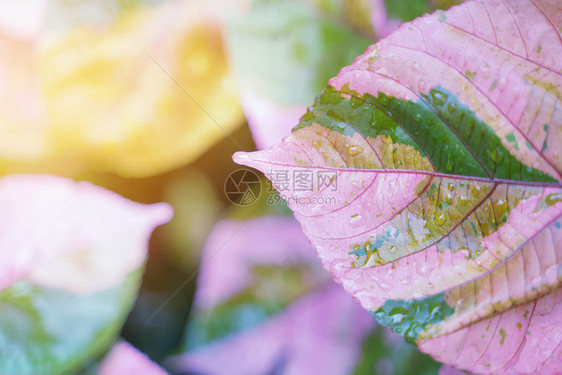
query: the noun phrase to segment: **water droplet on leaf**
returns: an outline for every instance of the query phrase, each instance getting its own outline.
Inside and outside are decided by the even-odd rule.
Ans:
[[[357,145],[347,146],[350,156],[356,156],[362,153],[363,152],[363,148],[360,146]]]
[[[433,102],[434,103],[439,106],[441,106],[445,103],[447,99],[447,95],[444,94],[444,93],[437,91],[432,91],[431,94]]]

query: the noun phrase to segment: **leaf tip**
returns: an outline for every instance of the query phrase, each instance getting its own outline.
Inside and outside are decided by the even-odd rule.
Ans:
[[[151,204],[146,207],[150,209],[150,213],[152,220],[154,227],[165,224],[172,220],[174,214],[174,210],[170,204],[163,202]]]
[[[255,163],[255,159],[252,154],[255,154],[250,152],[239,151],[235,153],[234,153],[232,157],[234,162],[240,165],[244,165],[246,166],[253,167]]]
[[[236,163],[240,164],[245,162],[246,160],[250,159],[250,153],[242,151],[238,151],[233,154],[233,159]]]

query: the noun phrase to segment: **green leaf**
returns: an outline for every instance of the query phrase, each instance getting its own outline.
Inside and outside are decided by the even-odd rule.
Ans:
[[[427,0],[410,0],[406,1],[400,0],[386,0],[384,1],[387,13],[389,17],[397,18],[404,22],[410,21],[417,17],[429,12],[430,8]]]
[[[376,326],[371,332],[363,341],[362,346],[362,350],[357,363],[353,371],[352,375],[385,375],[389,374],[398,375],[434,375],[438,373],[440,364],[432,359],[429,355],[421,353],[416,347],[392,336],[392,332],[380,326]]]
[[[80,295],[65,291],[35,285],[27,281],[18,281],[0,292],[0,373],[13,375],[26,374],[56,375],[73,373],[79,369],[84,361],[102,354],[116,338],[136,295],[142,272],[142,267],[127,276],[125,282],[117,288],[103,291],[90,295]]]
[[[323,9],[328,8],[329,12],[324,12],[308,1],[288,0],[290,1],[257,1],[248,13],[234,19],[230,22],[227,42],[231,61],[240,81],[244,83],[244,88],[272,100],[281,105],[298,104],[310,102],[332,77],[344,66],[352,62],[357,55],[363,52],[372,41],[358,35],[343,23],[343,19],[335,19],[336,10],[327,3],[317,4]]]

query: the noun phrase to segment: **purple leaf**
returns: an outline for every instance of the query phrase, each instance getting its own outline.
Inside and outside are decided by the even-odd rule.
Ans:
[[[330,281],[296,222],[285,217],[264,217],[243,222],[227,220],[218,223],[209,238],[204,250],[193,315],[188,326],[187,353],[169,359],[168,366],[175,371],[191,371],[209,374],[263,374],[282,370],[284,374],[320,373],[327,374],[349,373],[357,362],[364,337],[369,333],[374,321],[353,299]]]

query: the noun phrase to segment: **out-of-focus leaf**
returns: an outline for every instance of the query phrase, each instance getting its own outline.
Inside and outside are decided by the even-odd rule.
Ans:
[[[385,0],[372,0],[371,2],[373,11],[371,15],[371,21],[376,34],[380,38],[384,38],[392,32],[396,30],[402,22],[408,22],[427,13],[430,13],[438,9],[445,10],[455,5],[461,4],[462,0],[401,0],[397,1]]]
[[[183,265],[171,262],[164,258],[157,255],[151,257],[147,264],[145,273],[138,297],[128,317],[120,335],[133,344],[154,361],[160,361],[176,348],[183,341],[185,324],[188,318],[195,291],[195,283],[186,283],[191,274],[182,269]]]
[[[48,0],[48,5],[45,12],[44,19],[44,26],[43,31],[49,34],[59,35],[64,34],[73,29],[88,27],[107,27],[116,22],[122,16],[126,13],[134,12],[142,8],[154,7],[170,1],[171,0]]]
[[[278,143],[284,137],[288,134],[290,130],[307,108],[305,104],[299,104],[282,106],[265,97],[260,97],[249,92],[241,96],[241,102],[248,122],[251,128],[253,138],[258,149],[265,149]]]
[[[13,175],[0,179],[0,219],[2,234],[0,238],[0,289],[24,278],[41,285],[54,287],[80,294],[86,294],[120,285],[126,275],[141,266],[145,259],[150,235],[153,228],[170,220],[172,215],[171,208],[166,204],[143,205],[130,201],[104,189],[85,182],[76,183],[65,178],[43,175]]]
[[[127,11],[113,13],[97,22],[75,25],[81,18],[76,16],[68,26],[60,20],[52,20],[52,14],[67,19],[55,10],[64,8],[61,2],[49,3],[46,26],[38,39],[17,42],[8,37],[0,39],[2,59],[0,77],[4,79],[0,95],[6,105],[0,116],[4,136],[0,141],[0,174],[14,173],[23,170],[75,175],[84,170],[116,173],[125,177],[143,177],[167,171],[192,161],[244,121],[223,48],[221,29],[223,20],[213,14],[205,2],[183,0],[168,3],[155,8],[129,7]],[[110,12],[101,4],[86,0],[80,3],[85,14]]]
[[[357,34],[345,21],[345,10],[352,6],[345,7],[341,1],[291,1],[256,1],[248,12],[232,19],[228,29],[228,46],[229,56],[238,80],[244,110],[252,130],[256,144],[260,148],[269,147],[279,140],[282,134],[288,131],[315,95],[340,68],[350,63],[354,57],[365,50],[372,41]]]
[[[218,223],[208,239],[203,256],[194,310],[187,328],[187,336],[183,354],[170,358],[166,363],[172,371],[200,374],[268,374],[272,373],[295,374],[349,374],[357,367],[357,374],[371,374],[377,361],[359,363],[372,351],[383,351],[381,337],[382,327],[373,332],[373,339],[365,340],[371,331],[373,320],[347,295],[329,280],[295,221],[284,217],[267,216],[246,221],[226,220]],[[399,360],[407,364],[415,356],[405,350]],[[436,374],[437,364],[411,346],[417,354],[432,363]]]
[[[357,33],[370,39],[374,38],[373,32],[374,32],[371,22],[371,16],[373,9],[373,0],[310,0],[318,9],[322,13],[330,16],[339,23],[343,24],[352,29]]]
[[[388,18],[396,18],[404,22],[412,21],[412,20],[429,12],[430,8],[429,0],[413,0],[401,1],[385,0],[384,3]]]
[[[115,172],[125,176],[144,176],[168,170],[191,161],[241,123],[242,116],[223,50],[220,28],[216,22],[197,18],[197,4],[187,1],[178,1],[154,10],[130,12],[119,18],[118,22],[102,30],[94,27],[78,29],[48,43],[42,50],[39,62],[49,123],[49,132],[57,156],[71,158],[77,163],[84,163],[98,170]]]
[[[170,207],[164,204],[146,206],[129,201],[111,192],[84,182],[76,183],[60,177],[32,175],[15,175],[0,179],[0,332],[0,374],[63,374],[79,369],[83,362],[100,354],[115,338],[135,298],[147,251],[148,241],[153,228],[170,220],[172,213]]]
[[[154,363],[144,354],[139,351],[127,342],[117,342],[102,362],[99,369],[98,375],[165,375],[168,373]]]
[[[115,339],[135,298],[140,280],[141,272],[137,271],[130,274],[122,285],[84,296],[58,289],[38,285],[25,281],[19,281],[0,291],[0,373],[13,375],[44,374],[70,374],[81,367],[84,362],[101,354]]]
[[[236,154],[236,161],[263,170],[276,184],[274,172],[287,171],[289,186],[306,174],[316,183],[309,189],[287,189],[290,205],[325,265],[339,282],[369,310],[397,332],[446,363],[480,373],[551,373],[560,363],[562,333],[559,317],[561,267],[562,161],[560,157],[562,64],[562,45],[558,28],[562,25],[562,12],[547,2],[520,1],[516,4],[490,0],[472,2],[404,24],[397,32],[373,46],[334,78],[280,146],[253,154]],[[332,186],[319,186],[321,175],[331,174]],[[322,199],[331,204],[311,204],[310,199]]]
[[[455,5],[462,3],[462,0],[414,0],[400,1],[384,0],[385,9],[386,10],[387,18],[392,18],[397,19],[403,22],[409,22],[416,18],[439,9],[446,10]],[[374,0],[377,1],[383,1],[383,0]]]
[[[436,10],[447,10],[452,7],[460,4],[465,0],[429,0],[429,4],[430,9],[432,12]]]
[[[226,217],[237,220],[245,220],[251,218],[255,218],[263,216],[288,216],[292,215],[292,212],[285,202],[271,184],[269,180],[262,176],[260,176],[260,180],[262,192],[256,200],[250,207],[246,206],[236,206],[232,205],[227,212]]]
[[[414,346],[405,342],[402,338],[393,334],[391,330],[378,324],[363,341],[361,355],[352,373],[354,375],[385,375],[389,374],[398,375],[436,375],[440,369],[440,364],[431,359],[431,357],[422,353]]]
[[[349,63],[370,44],[369,40],[358,36],[350,30],[330,17],[323,16],[315,6],[307,1],[288,0],[290,1],[257,1],[249,12],[231,20],[229,25],[228,42],[229,55],[238,78],[243,84],[243,90],[247,89],[259,97],[265,97],[281,105],[301,104],[310,102],[316,94],[339,69]]]
[[[293,220],[282,217],[263,217],[246,221],[226,220],[218,223],[208,239],[203,256],[194,309],[189,323],[185,346],[188,353],[169,359],[170,370],[210,374],[264,374],[284,369],[283,373],[344,373],[350,370],[358,354],[361,338],[373,321],[354,301],[334,287],[325,273],[318,264],[313,251]],[[320,361],[313,356],[320,356],[326,360]],[[328,355],[333,351],[338,351],[337,355]]]

